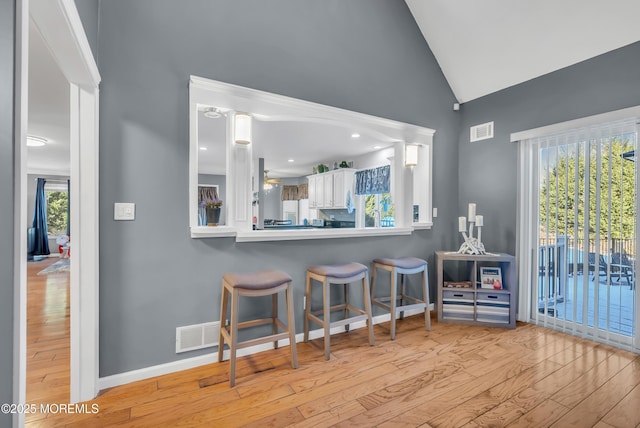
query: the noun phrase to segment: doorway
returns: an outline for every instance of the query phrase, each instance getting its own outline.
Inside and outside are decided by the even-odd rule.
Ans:
[[[70,153],[70,86],[34,23],[31,19],[29,25],[28,121],[27,154],[27,203],[26,218],[29,234],[38,244],[33,247],[34,254],[27,254],[27,310],[26,314],[27,354],[27,365],[26,402],[32,404],[67,402],[70,397],[70,322],[69,289],[71,260],[68,256],[70,227],[69,203]],[[27,423],[44,416],[29,414]]]
[[[527,243],[523,256],[526,260],[521,265],[521,280],[529,277],[526,307],[526,320],[586,338],[628,349],[637,349],[640,344],[638,326],[638,297],[636,284],[637,248],[638,170],[634,155],[637,148],[637,119],[632,117],[529,139],[520,143],[525,188],[521,188],[521,195],[528,195],[528,213],[521,215],[521,229],[526,236],[521,240]]]
[[[16,153],[15,176],[16,194],[20,195],[15,223],[15,234],[20,243],[16,245],[17,276],[14,285],[18,302],[14,316],[14,328],[17,344],[14,348],[14,356],[16,379],[14,402],[26,403],[26,382],[27,262],[27,194],[28,174],[26,140],[28,129],[29,104],[27,87],[29,83],[29,25],[33,22],[69,83],[69,147],[71,187],[70,214],[72,220],[70,233],[74,238],[74,262],[70,269],[69,306],[71,311],[70,324],[70,402],[78,402],[95,397],[98,391],[98,151],[98,86],[100,77],[74,3],[69,1],[51,2],[47,0],[16,1]],[[24,415],[17,415],[16,423],[21,426],[24,422]]]

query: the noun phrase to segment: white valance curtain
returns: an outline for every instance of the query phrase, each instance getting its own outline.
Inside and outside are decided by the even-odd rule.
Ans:
[[[391,170],[389,165],[383,166],[355,172],[355,195],[361,195],[378,194],[390,192],[390,180]]]

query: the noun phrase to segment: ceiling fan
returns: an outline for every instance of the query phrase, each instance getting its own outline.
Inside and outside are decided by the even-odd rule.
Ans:
[[[264,187],[265,189],[269,189],[273,187],[273,186],[277,186],[282,183],[282,180],[278,178],[269,178],[268,175],[268,170],[264,170]]]
[[[281,184],[282,182],[283,181],[279,178],[272,178],[268,177],[268,170],[265,170],[264,173],[264,183],[271,184]]]

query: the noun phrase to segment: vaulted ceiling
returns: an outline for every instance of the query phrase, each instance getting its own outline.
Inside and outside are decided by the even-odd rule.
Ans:
[[[424,37],[435,56],[458,101],[463,103],[571,65],[640,40],[640,0],[410,0],[406,1]]]

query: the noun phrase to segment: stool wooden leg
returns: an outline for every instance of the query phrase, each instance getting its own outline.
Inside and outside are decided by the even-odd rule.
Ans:
[[[292,362],[292,366],[295,370],[298,366],[297,359],[296,345],[295,330],[295,318],[293,302],[293,296],[292,287],[291,283],[289,283],[286,290],[287,321],[287,325],[289,333],[290,343]]]
[[[345,319],[349,317],[349,313],[348,294],[348,284],[343,284],[344,302],[345,306],[344,313],[344,317]],[[346,324],[345,327],[345,331],[348,332],[350,328],[350,324]]]
[[[374,291],[375,286],[376,276],[377,265],[375,262],[372,267],[372,272],[370,280],[370,295],[371,299],[374,299],[375,293],[375,289]]]
[[[405,300],[404,302],[405,288],[406,275],[404,274],[400,274],[400,305],[404,307]],[[404,317],[404,311],[400,311],[400,317],[401,321]]]
[[[426,305],[425,310],[425,318],[427,330],[431,330],[430,310],[429,308],[430,304],[429,299],[429,292],[427,284],[428,284],[428,268],[426,265],[424,271],[422,272],[423,292],[423,299]]]
[[[324,337],[325,359],[328,360],[330,359],[330,284],[328,284],[326,277],[325,277],[322,283],[323,289],[323,317]]]
[[[221,362],[223,358],[224,342],[224,338],[222,333],[222,329],[226,328],[226,324],[228,305],[228,293],[227,289],[223,283],[222,288],[220,324],[220,329],[218,347],[218,362]]]
[[[369,292],[368,282],[368,273],[362,278],[363,294],[363,298],[368,320],[367,321],[369,332],[369,341],[371,346],[374,346],[374,335],[372,317],[372,309],[371,296]]]
[[[390,327],[391,331],[390,334],[391,340],[395,340],[396,326],[396,301],[397,293],[396,278],[397,274],[395,269],[392,269],[390,276],[391,276],[390,281]]]
[[[235,386],[236,357],[236,353],[238,340],[238,305],[239,295],[238,291],[234,289],[231,295],[231,318],[230,325],[231,329],[230,360],[230,383],[231,387]]]
[[[309,272],[307,272],[306,279],[306,287],[305,294],[306,298],[303,321],[304,333],[303,338],[304,342],[308,342],[309,338],[309,316],[311,308],[311,300],[312,296],[311,289],[311,282],[312,280],[310,276]]]
[[[277,293],[276,293],[272,295],[272,334],[274,335],[278,334],[278,326],[276,322],[276,321],[278,317],[278,308]],[[274,344],[274,349],[278,349],[278,342],[277,340],[273,342]]]

